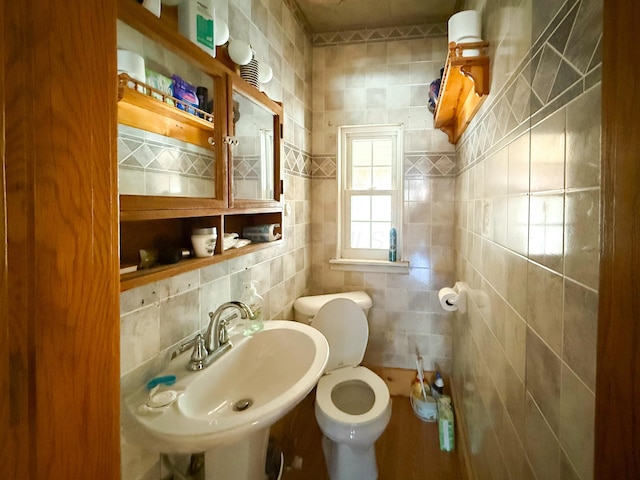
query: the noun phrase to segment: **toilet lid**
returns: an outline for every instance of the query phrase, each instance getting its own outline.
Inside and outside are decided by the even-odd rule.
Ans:
[[[329,345],[329,358],[324,372],[329,372],[335,369],[347,366],[357,366],[362,362],[367,345],[369,332],[367,320],[363,310],[354,301],[344,298],[337,298],[326,303],[318,312],[312,322],[312,326],[319,330],[326,338]]]

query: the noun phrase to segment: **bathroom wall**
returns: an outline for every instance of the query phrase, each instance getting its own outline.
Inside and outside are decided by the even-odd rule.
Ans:
[[[440,368],[448,373],[451,363],[451,316],[442,310],[437,299],[437,290],[450,284],[454,277],[453,219],[454,215],[454,147],[448,143],[446,135],[433,127],[433,117],[426,107],[429,85],[439,74],[447,55],[446,25],[426,25],[384,29],[321,34],[314,35],[313,61],[312,196],[312,267],[311,290],[315,294],[364,289],[373,299],[373,307],[369,315],[370,335],[365,361],[369,365],[406,368],[415,368],[416,350],[422,355],[426,369]],[[404,125],[404,208],[402,254],[398,259],[410,261],[409,274],[331,270],[328,260],[336,257],[337,182],[336,177],[337,126],[400,123]]]
[[[456,278],[469,284],[472,291],[468,314],[456,316],[453,336],[454,352],[453,383],[458,396],[457,405],[465,420],[473,470],[477,479],[593,479],[594,417],[599,244],[601,60],[600,56],[602,0],[536,1],[524,0],[502,8],[503,1],[467,1],[465,7],[481,11],[484,38],[492,43],[492,92],[456,148]]]
[[[310,240],[311,164],[310,160],[311,64],[311,43],[289,8],[281,1],[263,1],[220,0],[216,2],[216,15],[228,22],[232,36],[250,42],[256,51],[257,58],[268,63],[274,71],[274,79],[264,88],[270,97],[284,103],[284,142],[282,159],[285,200],[291,207],[291,214],[284,217],[284,245],[275,247],[121,293],[121,385],[123,395],[140,386],[160,370],[168,361],[170,351],[207,325],[208,313],[225,301],[240,299],[245,281],[258,280],[258,288],[265,298],[265,318],[292,318],[292,302],[308,290],[310,271]],[[146,451],[127,439],[128,431],[123,425],[122,448],[122,480],[161,479],[161,468],[157,452]]]

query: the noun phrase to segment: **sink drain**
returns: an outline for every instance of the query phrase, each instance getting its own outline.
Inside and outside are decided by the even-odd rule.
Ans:
[[[246,410],[253,405],[253,400],[249,398],[245,398],[238,401],[234,404],[233,409],[233,410],[237,412],[241,412]]]

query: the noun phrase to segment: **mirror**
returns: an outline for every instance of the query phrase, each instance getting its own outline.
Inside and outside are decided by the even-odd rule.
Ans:
[[[221,196],[217,189],[213,107],[215,81],[213,77],[193,66],[185,59],[144,35],[118,19],[117,27],[118,55],[118,73],[128,74],[131,79],[119,82],[118,125],[118,154],[119,194],[124,195],[202,198],[212,199]]]
[[[258,200],[273,200],[275,195],[274,188],[275,177],[274,172],[275,153],[274,132],[274,126],[277,119],[275,114],[260,104],[238,92],[233,91],[233,120],[236,144],[232,146],[233,170],[233,190],[235,199]]]

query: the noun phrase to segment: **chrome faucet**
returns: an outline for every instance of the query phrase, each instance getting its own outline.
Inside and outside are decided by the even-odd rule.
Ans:
[[[189,363],[187,367],[190,370],[202,370],[219,358],[227,351],[232,348],[232,344],[229,338],[227,328],[231,319],[237,316],[236,314],[222,319],[222,313],[226,310],[232,308],[238,310],[242,319],[253,318],[253,313],[247,305],[241,302],[234,301],[224,303],[214,311],[209,313],[210,321],[203,338],[200,333],[192,340],[181,347],[181,351],[192,346],[194,349]]]

